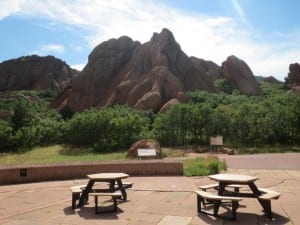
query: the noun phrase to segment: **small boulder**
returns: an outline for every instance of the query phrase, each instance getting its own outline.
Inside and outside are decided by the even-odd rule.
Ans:
[[[158,158],[162,158],[161,148],[160,147],[159,143],[155,140],[148,139],[146,140],[141,140],[133,144],[132,145],[129,149],[126,157],[129,158],[137,158],[138,156],[137,151],[139,148],[148,149],[155,149],[157,157]]]

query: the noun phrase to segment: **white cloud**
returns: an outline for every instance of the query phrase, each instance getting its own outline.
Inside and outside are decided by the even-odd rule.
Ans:
[[[32,51],[31,54],[46,55],[57,54],[61,54],[65,52],[65,49],[63,45],[55,44],[46,44],[48,45],[44,45],[35,50]]]
[[[231,0],[231,4],[232,4],[234,9],[240,18],[241,21],[248,26],[250,26],[250,23],[246,16],[246,14],[244,10],[237,0]]]
[[[17,13],[21,11],[21,5],[26,1],[24,0],[13,0],[15,1],[7,0],[1,0],[0,3],[0,20],[10,15]]]
[[[203,15],[179,10],[152,0],[121,0],[100,0],[96,1],[84,0],[65,1],[63,0],[46,0],[42,1],[34,0],[3,0],[9,9],[7,13],[0,12],[0,19],[12,13],[27,17],[43,17],[56,24],[62,23],[66,26],[75,26],[78,30],[78,35],[83,35],[84,40],[88,43],[91,48],[110,38],[116,38],[123,35],[129,36],[134,40],[138,40],[142,42],[148,41],[151,37],[153,32],[160,32],[165,27],[170,29],[173,33],[176,39],[186,53],[201,58],[211,60],[219,64],[229,56],[233,54],[247,62],[255,74],[262,75],[273,75],[282,80],[287,74],[289,64],[296,61],[300,61],[299,57],[300,47],[297,43],[292,48],[292,43],[300,39],[298,34],[281,37],[269,35],[270,36],[264,36],[257,33],[249,26],[240,27],[239,22],[233,18],[223,17],[210,17]],[[235,0],[231,0],[232,6],[239,16],[239,19],[245,24],[250,24],[241,5]],[[61,46],[49,46],[48,51],[64,52],[64,48]]]
[[[43,52],[61,53],[63,53],[65,50],[63,45],[54,44],[50,44],[48,45],[42,46],[40,50]]]

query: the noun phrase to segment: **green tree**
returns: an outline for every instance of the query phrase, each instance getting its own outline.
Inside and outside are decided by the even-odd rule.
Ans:
[[[11,123],[14,130],[15,131],[21,128],[21,127],[29,125],[31,121],[28,109],[28,105],[23,101],[19,101],[14,107],[13,114],[11,118]]]

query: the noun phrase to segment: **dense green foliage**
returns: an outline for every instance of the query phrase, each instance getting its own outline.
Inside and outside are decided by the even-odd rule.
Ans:
[[[34,91],[12,92],[0,95],[0,152],[17,151],[29,149],[34,146],[40,146],[59,143],[69,145],[90,147],[99,152],[105,152],[115,150],[126,149],[137,140],[147,138],[154,138],[163,146],[204,145],[208,145],[210,136],[223,135],[225,144],[234,146],[245,147],[282,144],[283,145],[300,145],[300,96],[288,93],[279,86],[262,83],[263,93],[259,96],[250,96],[240,95],[238,91],[230,88],[224,81],[220,79],[218,89],[224,91],[217,94],[198,91],[188,93],[188,103],[175,105],[163,114],[154,114],[150,112],[138,111],[125,106],[111,106],[100,109],[90,109],[80,113],[73,113],[69,108],[64,108],[58,112],[48,108],[53,93],[46,91],[41,93]]]
[[[0,137],[1,143],[0,148],[0,152],[10,151],[8,150],[17,151],[25,150],[37,145],[46,145],[61,142],[62,138],[62,132],[63,122],[57,112],[48,108],[48,102],[39,97],[39,93],[35,91],[23,91],[19,92],[11,92],[4,98],[0,98],[0,121]]]
[[[97,109],[91,109],[84,112],[76,114],[73,118],[66,122],[65,131],[65,143],[75,145],[93,146],[96,151],[107,151],[128,148],[133,143],[139,139],[141,132],[149,126],[149,120],[143,113],[124,106],[113,106],[95,110]]]
[[[263,96],[252,96],[252,97],[240,95],[214,94],[203,92],[192,92],[188,94],[190,101],[188,104],[183,104],[174,106],[166,113],[158,116],[154,123],[154,132],[156,137],[163,145],[170,146],[178,146],[196,144],[207,144],[210,136],[222,135],[227,143],[237,146],[256,146],[268,144],[299,144],[300,140],[300,97],[292,94],[288,94],[277,90],[270,94],[270,86],[265,86]]]
[[[202,127],[210,131],[205,138],[207,143],[210,135],[222,135],[228,144],[243,146],[243,145],[252,146],[257,146],[267,144],[299,144],[300,140],[300,97],[296,95],[291,94],[269,85],[265,84],[263,86],[263,94],[260,96],[252,96],[217,94],[211,94],[204,92],[197,92],[189,93],[189,98],[192,103],[192,108],[199,108],[208,107],[212,112],[207,119],[209,129]],[[202,114],[197,119],[201,120]]]

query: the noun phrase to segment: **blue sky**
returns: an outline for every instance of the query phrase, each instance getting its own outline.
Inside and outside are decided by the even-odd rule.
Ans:
[[[187,55],[214,61],[220,65],[228,56],[233,54],[247,62],[255,75],[273,76],[280,80],[287,76],[289,64],[300,61],[300,1],[296,0],[109,0],[0,0],[0,62],[9,59],[31,54],[46,55],[53,55],[65,61],[73,67],[81,69],[87,62],[88,56],[94,47],[102,42],[111,38],[117,38],[126,35],[143,43],[149,40],[154,32],[159,32],[165,27],[171,30],[182,49]]]

